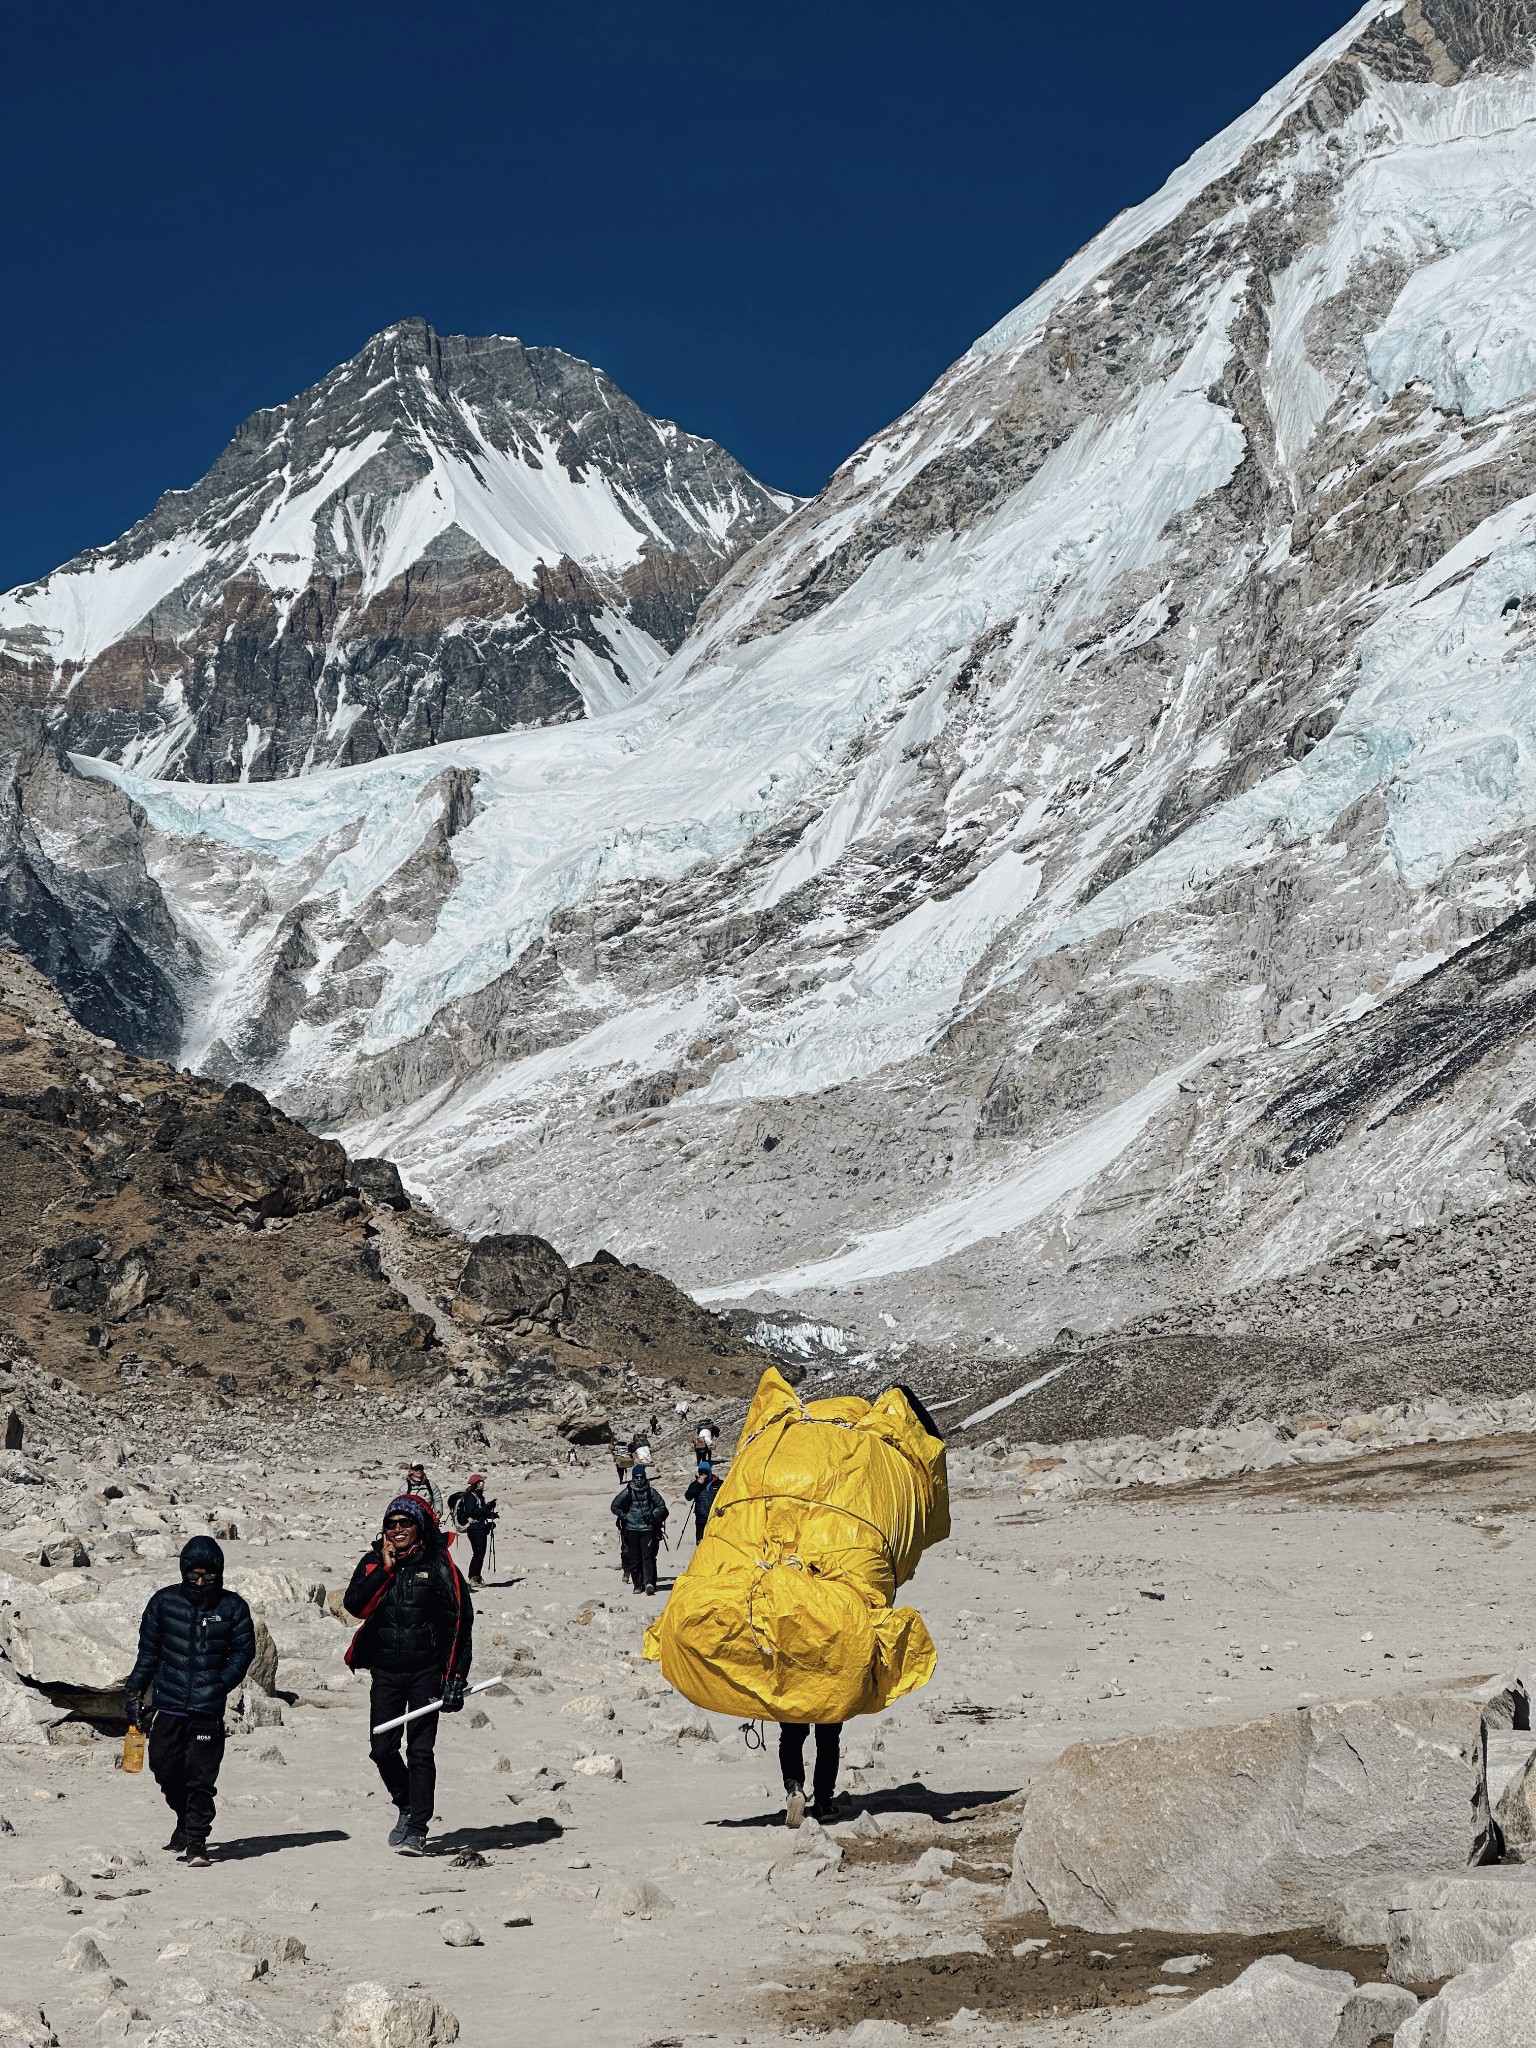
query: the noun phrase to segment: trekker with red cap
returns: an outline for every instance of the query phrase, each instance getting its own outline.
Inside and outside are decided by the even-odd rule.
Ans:
[[[497,1521],[496,1502],[486,1500],[483,1489],[486,1483],[485,1474],[470,1474],[465,1489],[449,1496],[448,1509],[457,1528],[468,1535],[471,1553],[468,1580],[471,1587],[481,1588],[485,1554]]]
[[[471,1662],[473,1611],[463,1580],[449,1555],[434,1514],[418,1496],[405,1493],[388,1503],[379,1537],[357,1566],[343,1601],[347,1611],[361,1622],[345,1657],[349,1667],[372,1671],[371,1729],[412,1709],[440,1703],[444,1714],[462,1710]],[[424,1854],[435,1802],[437,1713],[428,1713],[400,1728],[372,1734],[369,1752],[399,1813],[388,1842],[404,1854]]]

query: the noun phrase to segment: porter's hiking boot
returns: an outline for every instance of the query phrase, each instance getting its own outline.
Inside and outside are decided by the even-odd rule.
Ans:
[[[208,1854],[206,1838],[189,1837],[187,1841],[184,1860],[188,1866],[202,1868],[210,1867],[211,1860]]]
[[[837,1818],[839,1810],[836,1800],[830,1801],[817,1801],[810,1807],[811,1817],[819,1823],[825,1825]]]
[[[397,1812],[397,1819],[388,1836],[389,1846],[399,1849],[410,1831],[410,1822],[407,1808],[400,1808]]]
[[[654,1596],[657,1591],[657,1586],[653,1583],[645,1585],[644,1591],[647,1596]]]
[[[792,1829],[797,1829],[802,1825],[806,1810],[806,1800],[803,1786],[794,1786],[787,1789],[786,1795],[785,1826]]]
[[[399,1845],[399,1852],[404,1855],[421,1856],[426,1853],[426,1831],[408,1828]]]
[[[477,1576],[471,1575],[468,1580],[469,1586],[474,1589],[480,1589],[484,1586],[481,1578]]]
[[[187,1839],[183,1824],[178,1822],[171,1837],[163,1846],[165,1850],[180,1855],[187,1849]]]

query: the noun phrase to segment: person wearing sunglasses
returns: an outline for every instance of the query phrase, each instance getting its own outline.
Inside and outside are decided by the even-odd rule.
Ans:
[[[176,1820],[167,1848],[195,1867],[209,1866],[208,1842],[215,1816],[215,1788],[225,1746],[225,1706],[228,1695],[241,1683],[255,1656],[256,1640],[251,1612],[243,1597],[223,1587],[224,1553],[214,1538],[193,1537],[180,1552],[180,1584],[159,1589],[150,1599],[141,1618],[137,1659],[125,1683],[127,1713],[132,1726],[144,1727],[147,1702],[152,1691],[148,1752],[149,1765]]]
[[[372,1673],[370,1727],[440,1700],[444,1714],[462,1710],[472,1654],[473,1609],[464,1581],[448,1553],[433,1511],[417,1496],[408,1492],[393,1499],[385,1510],[380,1535],[355,1569],[343,1606],[361,1623],[345,1656],[349,1667]],[[423,1855],[435,1804],[437,1715],[433,1713],[371,1737],[370,1754],[398,1814],[388,1842],[403,1854]]]

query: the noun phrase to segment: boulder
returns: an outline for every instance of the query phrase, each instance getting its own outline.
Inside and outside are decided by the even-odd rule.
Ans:
[[[1418,1881],[1401,1889],[1388,1905],[1386,1941],[1388,1975],[1398,1984],[1426,1984],[1454,1976],[1472,1967],[1497,1960],[1519,1939],[1536,1936],[1536,1868],[1514,1865],[1489,1867]]]
[[[58,2048],[57,2038],[42,2012],[26,2013],[10,2009],[0,2009],[0,2048]]]
[[[8,1664],[0,1663],[0,1744],[47,1745],[50,1730],[67,1718],[69,1709],[54,1704],[46,1695],[23,1683]]]
[[[397,1167],[387,1159],[371,1157],[351,1160],[350,1167],[352,1184],[375,1205],[401,1211],[409,1209],[411,1200],[404,1187]]]
[[[442,2048],[458,2039],[459,2025],[456,2016],[436,2003],[429,1994],[415,1988],[392,1987],[365,1981],[347,1988],[333,2022],[333,2032],[341,2048]]]
[[[178,1204],[248,1223],[310,1212],[338,1201],[346,1191],[348,1162],[342,1147],[333,1140],[318,1139],[273,1108],[259,1092],[237,1081],[212,1103],[191,1099],[168,1110],[155,1127],[154,1150],[163,1156],[160,1191]]]
[[[296,2035],[281,2027],[246,1999],[222,1999],[207,2004],[152,2033],[143,2048],[321,2048],[314,2035]],[[188,1980],[184,1988],[195,1997],[200,1991],[194,1980]]]
[[[476,1242],[467,1261],[451,1311],[458,1320],[480,1325],[510,1324],[526,1320],[549,1323],[558,1320],[565,1313],[571,1272],[558,1252],[544,1240],[533,1235],[491,1235]]]
[[[1232,1983],[1212,1991],[1145,2027],[1137,2037],[1151,2048],[1366,2048],[1409,2016],[1417,2006],[1410,1993],[1391,1987],[1375,1985],[1358,1988],[1348,1973],[1319,1970],[1281,1955],[1258,1960]]]
[[[1045,1909],[1056,1924],[1106,1933],[1153,1927],[1170,1931],[1262,1934],[1325,1922],[1337,1903],[1395,1873],[1407,1878],[1465,1868],[1479,1851],[1475,1814],[1482,1787],[1485,1704],[1465,1694],[1434,1693],[1305,1709],[1232,1726],[1180,1731],[1068,1747],[1032,1789],[1014,1854],[1010,1910]]]
[[[1494,1817],[1503,1838],[1504,1853],[1515,1861],[1536,1864],[1536,1755],[1528,1755],[1503,1777],[1503,1784],[1496,1788],[1490,1773],[1490,1795],[1494,1802]],[[1514,1738],[1521,1749],[1528,1748],[1530,1737]],[[1490,1767],[1494,1745],[1490,1743]]]
[[[1536,2010],[1536,1936],[1517,1942],[1500,1960],[1472,1968],[1454,1979],[1396,2030],[1393,2048],[1531,2048]]]
[[[313,1606],[324,1609],[328,1592],[322,1582],[279,1567],[243,1568],[226,1575],[225,1584],[245,1598],[255,1613],[262,1614],[293,1607]]]

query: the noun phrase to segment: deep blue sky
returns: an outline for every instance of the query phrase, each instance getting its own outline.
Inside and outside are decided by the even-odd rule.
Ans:
[[[1352,15],[1354,0],[1099,0],[1042,6],[1031,0],[784,0],[765,8],[702,0],[451,0],[435,9],[388,0],[267,0],[251,10],[172,0],[131,6],[13,9],[0,92],[7,316],[0,327],[0,589],[124,529],[167,487],[192,482],[246,414],[308,385],[396,317],[419,312],[442,331],[515,333],[598,361],[646,408],[718,438],[768,482],[810,493],[865,436],[899,413],[986,327]]]

